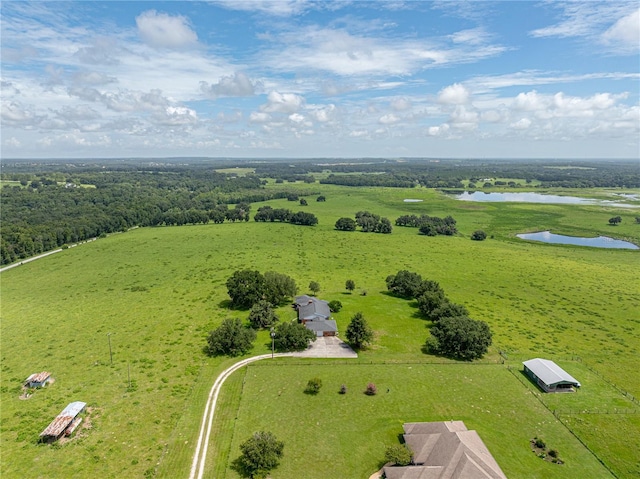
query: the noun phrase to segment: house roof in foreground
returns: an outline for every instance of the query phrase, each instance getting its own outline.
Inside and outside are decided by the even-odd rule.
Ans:
[[[524,366],[525,366],[547,385],[551,385],[565,382],[573,384],[579,387],[581,386],[577,380],[555,363],[549,360],[537,358],[522,362]]]
[[[415,465],[402,467],[386,466],[384,470],[386,479],[507,479],[499,466],[480,438],[476,431],[467,429],[462,421],[449,421],[445,422],[421,423],[407,423],[403,426],[405,430],[404,438],[407,445],[413,453],[413,461]]]
[[[337,332],[337,325],[335,320],[317,320],[313,321],[309,321],[304,324],[309,329],[316,332],[320,331],[324,332],[325,331],[332,331]]]

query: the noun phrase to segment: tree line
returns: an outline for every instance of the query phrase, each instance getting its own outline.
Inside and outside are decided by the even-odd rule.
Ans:
[[[447,235],[451,236],[457,234],[456,220],[449,215],[444,218],[435,217],[435,216],[422,215],[419,217],[415,215],[404,215],[397,218],[395,221],[396,226],[411,227],[419,228],[419,234],[430,236],[443,235]]]

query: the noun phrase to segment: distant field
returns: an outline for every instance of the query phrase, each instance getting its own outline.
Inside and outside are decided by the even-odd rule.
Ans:
[[[320,218],[318,227],[249,223],[137,229],[80,246],[2,273],[1,476],[23,477],[26,463],[34,477],[63,477],[73,468],[75,477],[184,477],[188,473],[206,397],[216,375],[235,360],[207,357],[201,352],[207,333],[226,317],[247,318],[247,311],[227,311],[225,280],[237,269],[275,270],[293,276],[304,294],[310,281],[320,282],[322,299],[339,299],[345,307],[335,317],[342,332],[353,314],[361,310],[376,332],[375,344],[350,366],[278,366],[258,364],[232,376],[225,391],[223,415],[215,426],[227,445],[211,451],[212,464],[235,477],[220,460],[237,458],[237,445],[259,425],[279,433],[286,423],[294,440],[302,435],[283,414],[302,414],[303,408],[292,412],[294,402],[325,410],[346,403],[310,437],[330,443],[317,453],[329,455],[353,477],[363,477],[379,467],[385,445],[395,440],[403,421],[461,419],[478,431],[505,471],[513,477],[566,477],[608,477],[596,461],[534,397],[534,392],[499,364],[498,350],[504,351],[515,368],[524,359],[540,356],[558,360],[585,385],[579,394],[549,398],[551,409],[595,408],[599,404],[626,409],[639,408],[600,377],[640,398],[637,364],[640,342],[639,252],[536,244],[517,240],[515,233],[548,229],[561,234],[607,235],[640,243],[640,226],[633,221],[639,210],[590,206],[462,203],[428,189],[345,188],[315,184],[328,200],[301,205],[278,199],[269,205],[314,213]],[[491,366],[416,364],[434,359],[420,352],[429,331],[413,303],[386,295],[384,277],[405,268],[439,282],[453,301],[466,305],[473,317],[487,321],[494,332],[494,344],[487,358]],[[639,415],[576,414],[559,417],[572,425],[594,452],[621,477],[636,477],[640,471],[632,445],[640,443]],[[393,220],[403,214],[453,215],[461,234],[456,237],[421,237],[415,229],[395,227],[392,235],[336,232],[332,227],[337,219],[365,209]],[[60,448],[36,444],[38,435],[68,402],[79,400],[89,403],[93,428]],[[560,469],[536,458],[521,441],[539,433],[569,459]],[[20,401],[20,384],[31,372],[52,370],[56,383]],[[302,465],[293,440],[286,439],[285,459],[273,478],[294,478]],[[298,394],[297,381],[307,382],[312,370],[322,375],[325,386],[316,399]],[[365,374],[393,392],[372,398],[359,394]],[[352,464],[346,445],[354,441],[353,429],[362,431],[362,465]],[[268,334],[261,332],[252,354],[270,351]],[[420,382],[408,365],[380,365],[380,361],[414,363],[426,379]],[[468,236],[478,228],[494,238],[473,243]],[[346,294],[344,283],[349,278],[356,282],[355,294]],[[345,398],[334,393],[343,381],[351,390]],[[480,410],[468,409],[481,397],[491,405]],[[311,430],[319,413],[300,419]],[[610,227],[608,217],[622,215],[622,225]],[[291,307],[280,308],[281,319],[293,318]],[[111,333],[114,362],[110,365],[107,333]],[[350,414],[353,409],[369,407],[370,414]],[[283,382],[292,385],[276,399]],[[424,199],[421,203],[403,203],[404,198]],[[128,389],[128,370],[134,386]],[[401,402],[401,392],[412,400]],[[269,399],[262,402],[262,388]]]

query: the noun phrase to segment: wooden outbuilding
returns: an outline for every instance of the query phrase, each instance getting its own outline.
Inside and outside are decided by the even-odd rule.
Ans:
[[[44,370],[43,372],[31,374],[25,381],[24,384],[25,387],[34,388],[38,388],[45,387],[48,382],[51,381],[51,373]]]
[[[79,415],[86,407],[86,403],[78,401],[70,403],[40,434],[40,440],[43,442],[53,442],[59,439],[65,435],[68,436],[73,432],[83,419]]]

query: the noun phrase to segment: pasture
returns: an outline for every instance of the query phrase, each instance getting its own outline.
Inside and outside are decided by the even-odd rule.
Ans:
[[[638,398],[637,358],[640,347],[638,252],[528,243],[514,238],[515,233],[548,229],[560,234],[611,235],[640,244],[640,225],[633,224],[637,210],[596,206],[462,203],[428,189],[351,188],[315,185],[328,200],[303,206],[284,200],[270,201],[270,206],[312,212],[320,219],[317,227],[248,222],[160,228],[141,228],[88,243],[2,273],[1,468],[3,477],[22,477],[27,468],[34,477],[118,477],[186,477],[206,397],[216,375],[236,360],[206,357],[202,352],[207,333],[228,316],[246,319],[248,312],[228,310],[225,281],[237,268],[286,273],[297,281],[301,295],[312,280],[320,283],[319,298],[343,302],[343,309],[335,317],[342,332],[355,312],[361,311],[376,332],[376,342],[351,365],[303,364],[256,364],[230,378],[221,403],[224,414],[215,426],[222,443],[211,448],[212,477],[236,477],[226,461],[238,457],[237,446],[259,426],[272,430],[285,440],[285,458],[273,478],[299,477],[319,463],[294,453],[306,430],[325,445],[316,452],[344,468],[344,477],[364,477],[380,467],[385,446],[396,440],[403,421],[461,419],[477,430],[509,477],[554,477],[559,466],[564,477],[607,477],[608,472],[567,430],[549,410],[602,408],[639,409],[612,384]],[[452,301],[466,305],[473,317],[488,322],[494,334],[494,343],[483,365],[427,364],[435,359],[420,351],[429,332],[414,303],[386,295],[384,279],[404,268],[440,283]],[[640,442],[640,422],[637,414],[587,414],[560,416],[618,477],[634,477],[640,470],[631,445]],[[391,219],[404,214],[452,215],[458,222],[459,237],[419,237],[416,229],[395,227],[391,235],[334,231],[335,220],[365,210]],[[540,356],[561,361],[585,386],[577,395],[546,398],[550,409],[543,407],[533,386],[521,382],[501,364],[500,349],[516,369],[522,360]],[[69,401],[87,401],[91,427],[61,447],[37,444],[38,435]],[[534,457],[525,441],[538,434],[559,450],[567,465],[555,466]],[[57,381],[26,400],[19,399],[21,383],[30,373],[50,370]],[[326,384],[316,398],[302,395],[297,382],[304,383],[317,372]],[[316,427],[318,413],[308,417],[295,404],[339,410]],[[369,377],[392,391],[372,398],[359,394]],[[268,334],[260,332],[252,354],[270,351]],[[484,242],[472,242],[468,236],[478,228],[491,236]],[[288,305],[278,310],[282,321],[295,316]],[[347,278],[356,281],[356,291],[348,295],[343,286]],[[617,227],[608,226],[607,218],[620,214],[624,221]],[[353,430],[359,431],[358,454],[346,446],[355,442]],[[335,392],[343,382],[351,389],[344,398]],[[424,199],[423,203],[403,203],[404,198]],[[113,365],[109,356],[108,332],[111,336]],[[359,453],[364,458],[361,466],[352,462]],[[261,204],[252,204],[252,215]]]

